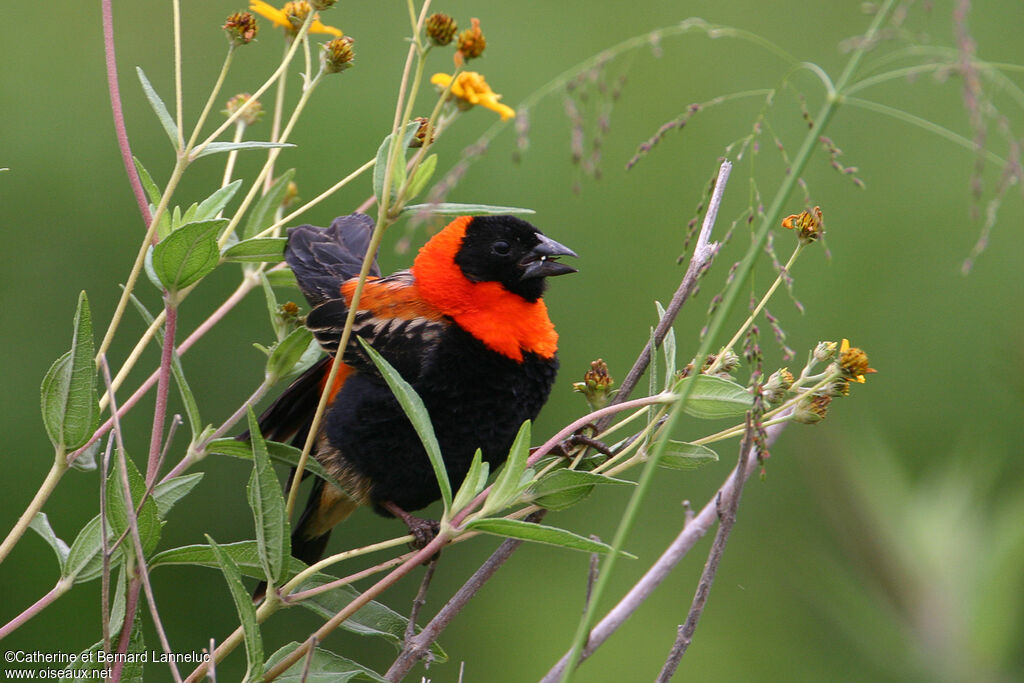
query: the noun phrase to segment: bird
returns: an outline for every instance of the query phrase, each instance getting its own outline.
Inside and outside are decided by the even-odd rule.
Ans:
[[[360,506],[369,506],[381,516],[401,518],[423,544],[431,533],[413,513],[440,499],[439,485],[421,440],[386,382],[357,339],[363,339],[399,372],[418,394],[428,412],[452,486],[462,483],[478,447],[492,471],[503,462],[523,421],[535,419],[548,398],[558,372],[557,335],[542,297],[547,278],[578,271],[557,259],[578,254],[515,216],[458,216],[423,245],[410,268],[383,277],[375,260],[358,302],[351,337],[338,358],[340,339],[375,223],[368,215],[357,213],[336,218],[327,229],[305,224],[288,230],[285,258],[311,308],[304,323],[327,354],[289,385],[258,419],[263,438],[304,446],[315,411],[334,363],[341,363],[328,394],[329,404],[314,439],[312,454],[334,481],[316,478],[307,503],[291,534],[292,555],[310,565],[322,558],[332,529]]]

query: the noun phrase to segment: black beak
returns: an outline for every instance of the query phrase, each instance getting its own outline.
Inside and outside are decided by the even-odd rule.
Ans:
[[[579,257],[573,250],[539,233],[536,237],[541,241],[520,262],[523,272],[519,279],[524,280],[565,274],[577,272],[577,269],[557,261],[557,257],[562,256]]]

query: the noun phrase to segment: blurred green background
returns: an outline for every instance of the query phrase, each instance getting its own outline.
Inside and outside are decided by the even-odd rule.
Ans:
[[[973,153],[932,134],[868,111],[843,107],[828,133],[867,188],[835,172],[820,149],[804,175],[828,222],[827,249],[811,248],[795,267],[795,295],[808,311],[802,316],[782,292],[771,305],[799,359],[820,339],[849,339],[869,352],[876,374],[816,427],[793,426],[776,443],[764,480],[751,480],[706,612],[680,669],[679,680],[837,681],[910,680],[1010,681],[1024,679],[1024,467],[1022,463],[1024,388],[1024,248],[1020,186],[1008,190],[988,247],[968,278],[959,272],[982,227],[972,213]],[[628,173],[624,165],[644,139],[691,104],[740,90],[776,86],[787,72],[784,63],[751,44],[694,34],[641,49],[606,66],[606,80],[627,74],[601,145],[600,180],[574,166],[561,90],[530,114],[529,149],[514,163],[515,135],[510,124],[449,198],[458,201],[530,206],[541,229],[580,252],[580,275],[555,281],[547,300],[561,335],[562,375],[534,433],[547,435],[585,409],[568,387],[594,358],[604,358],[617,378],[624,376],[655,320],[654,299],[668,301],[678,282],[684,230],[726,145],[749,132],[762,100],[746,99],[701,112]],[[49,364],[68,347],[77,293],[87,289],[100,332],[106,326],[143,231],[115,144],[103,68],[99,3],[56,2],[29,13],[8,4],[0,28],[0,156],[0,199],[5,255],[0,274],[0,375],[3,379],[0,524],[6,532],[36,490],[51,462],[51,448],[39,419],[38,386]],[[868,26],[859,2],[560,2],[475,3],[451,0],[432,9],[482,21],[489,48],[477,67],[512,107],[562,71],[621,40],[693,16],[750,30],[837,76],[845,62],[841,44]],[[583,602],[588,557],[542,546],[518,552],[440,640],[454,661],[429,669],[432,680],[471,681],[535,680],[567,649]],[[404,4],[343,1],[323,18],[356,38],[356,68],[330,79],[314,98],[278,168],[296,167],[301,197],[310,198],[371,157],[391,123],[408,28]],[[133,67],[141,65],[166,101],[173,100],[170,3],[115,3],[118,65],[132,149],[162,185],[172,165],[172,153],[138,86]],[[253,294],[184,358],[205,421],[221,422],[261,381],[263,357],[251,344],[272,340],[262,298]],[[631,621],[580,670],[579,681],[653,680],[688,609],[709,543],[706,538]],[[719,463],[694,473],[663,472],[627,546],[640,559],[618,563],[602,615],[653,561],[682,525],[682,499],[702,506],[733,465],[735,444],[726,444]],[[253,537],[244,491],[249,472],[244,462],[209,459],[201,486],[171,514],[161,547]],[[222,577],[209,569],[157,569],[156,596],[176,651],[199,650],[237,624]],[[99,585],[82,584],[1,644],[0,649],[78,652],[99,639]],[[226,46],[218,26],[239,5],[219,1],[184,3],[185,109],[193,121],[216,75]],[[858,93],[972,136],[959,77],[925,75]],[[49,589],[59,575],[50,549],[30,531],[0,569],[0,622],[8,621]],[[1018,0],[979,3],[967,17],[980,59],[1024,65],[1024,13]],[[58,534],[69,542],[97,509],[97,474],[70,472],[45,508]],[[742,224],[676,326],[681,357],[695,350],[707,305],[748,243]],[[822,100],[820,84],[805,72],[780,93],[768,122],[791,156],[805,134],[799,96],[813,114]],[[222,97],[257,87],[281,56],[282,37],[264,21],[258,42],[240,52]],[[629,492],[606,490],[548,522],[610,539]],[[911,3],[903,26],[885,38],[953,45],[952,2]],[[432,613],[498,543],[483,538],[445,552],[425,610]],[[986,146],[1006,159],[1006,139],[1023,133],[1019,70],[1012,87],[983,80],[1001,111],[990,119]],[[186,301],[180,330],[192,330],[235,286],[238,271],[224,266]],[[356,547],[400,532],[397,524],[362,510],[336,532],[331,548]],[[469,111],[438,145],[443,170],[494,121],[493,113]],[[324,646],[384,670],[393,655],[389,645],[338,632]],[[191,168],[175,199],[186,206],[219,184],[223,157],[209,157]],[[318,619],[293,609],[264,626],[268,651],[311,632]],[[719,221],[719,234],[750,204],[750,163],[736,165]],[[769,132],[756,159],[757,186],[767,203],[785,170]],[[370,194],[366,178],[310,212],[305,220],[323,226]],[[133,455],[146,453],[152,398],[126,421]],[[111,356],[122,360],[143,325],[129,314]],[[384,271],[405,267],[412,255],[395,253],[399,224],[380,255]],[[407,613],[417,580],[389,592],[384,602]],[[761,327],[768,368],[785,364],[766,324]],[[595,88],[585,105],[588,143],[603,100]],[[218,669],[227,681],[242,674],[244,657],[237,654]],[[987,201],[1003,169],[988,163],[982,174]],[[158,361],[153,348],[127,385],[133,388]],[[239,173],[252,178],[262,161],[253,152],[240,160]],[[451,68],[447,52],[434,55],[429,71]],[[756,274],[760,292],[771,279],[765,260]],[[163,666],[148,666],[151,681],[170,678]],[[140,290],[155,309],[158,293],[144,281]],[[791,235],[778,234],[778,251],[789,254]],[[428,86],[417,110],[424,115],[433,102]],[[677,436],[696,436],[709,425],[696,423]],[[265,120],[250,135],[267,136]]]

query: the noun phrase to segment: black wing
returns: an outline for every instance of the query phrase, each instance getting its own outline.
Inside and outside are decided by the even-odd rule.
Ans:
[[[300,288],[311,306],[317,306],[328,300],[339,297],[341,283],[357,276],[361,269],[374,227],[374,220],[365,214],[355,213],[350,215],[337,217],[327,229],[306,224],[289,229],[285,258],[295,275]],[[381,272],[375,260],[370,271],[370,275],[379,277]]]

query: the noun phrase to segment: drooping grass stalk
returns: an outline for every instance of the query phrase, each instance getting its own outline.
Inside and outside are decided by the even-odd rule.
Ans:
[[[807,133],[793,160],[793,164],[781,184],[764,216],[751,244],[736,270],[732,284],[726,290],[718,313],[709,325],[708,330],[695,356],[697,360],[695,367],[700,367],[712,347],[749,276],[769,234],[781,218],[783,206],[788,200],[818,143],[818,139],[824,132],[842,101],[842,93],[853,77],[866,52],[891,12],[895,0],[886,0],[877,12],[862,41],[851,53],[844,69],[836,83],[836,92],[828,93],[814,121],[814,128]],[[569,651],[568,664],[561,679],[562,683],[570,681],[576,669],[577,658],[592,624],[602,597],[608,586],[617,558],[636,520],[640,505],[646,497],[668,441],[662,440],[656,444],[625,509],[611,544],[613,550],[606,555],[592,595],[592,604],[596,608],[587,610],[581,617]],[[677,402],[670,410],[664,428],[667,433],[671,433],[696,383],[684,383]]]

